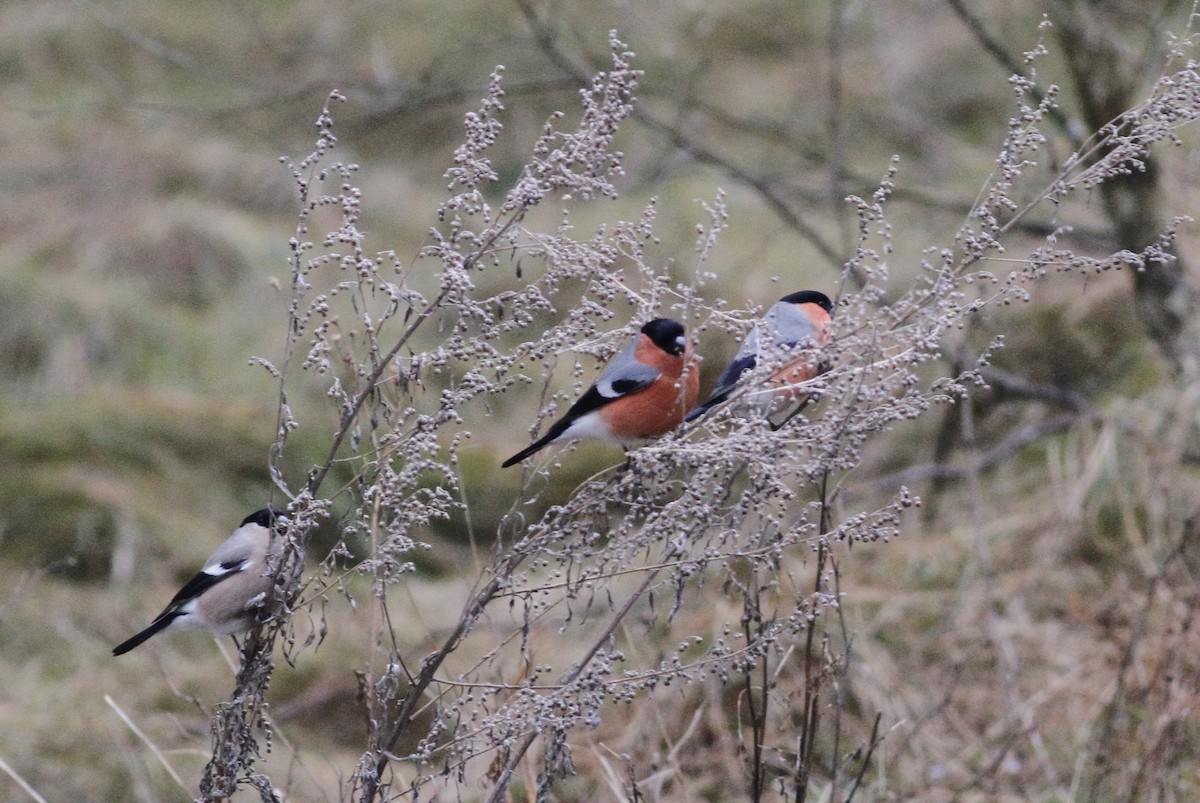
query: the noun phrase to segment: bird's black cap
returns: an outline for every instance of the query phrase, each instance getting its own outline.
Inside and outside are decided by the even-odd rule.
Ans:
[[[683,339],[686,330],[682,324],[672,319],[664,318],[659,318],[650,321],[642,326],[641,333],[646,335],[657,346],[668,353],[676,356],[683,355],[686,345]]]
[[[793,293],[783,297],[780,301],[794,304],[813,303],[820,307],[828,313],[832,313],[833,307],[831,300],[825,294],[818,291],[805,290]]]
[[[284,511],[277,508],[270,507],[266,507],[251,514],[244,519],[238,527],[253,523],[269,529],[280,519],[284,519],[288,516]]]

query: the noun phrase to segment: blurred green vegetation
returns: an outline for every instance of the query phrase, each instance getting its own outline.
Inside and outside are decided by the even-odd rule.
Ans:
[[[552,109],[574,110],[575,86],[553,71],[514,4],[477,2],[133,2],[12,0],[0,6],[0,408],[0,669],[9,680],[0,712],[0,757],[50,800],[182,799],[191,796],[208,744],[206,710],[233,687],[209,636],[181,636],[115,661],[108,651],[149,619],[238,520],[272,494],[264,466],[275,428],[276,384],[250,357],[278,359],[286,317],[287,241],[296,227],[293,188],[279,156],[302,157],[312,148],[313,122],[331,88],[342,88],[350,101],[334,111],[344,157],[359,163],[370,249],[414,254],[432,221],[462,121],[497,63],[507,66],[506,136],[493,157],[502,176],[516,177],[529,146]],[[774,181],[836,248],[846,248],[854,223],[841,200],[848,191],[868,193],[894,152],[902,156],[895,234],[899,282],[928,245],[945,243],[993,163],[1009,112],[1006,78],[943,5],[904,0],[849,9],[842,40],[830,50],[830,4],[723,0],[703,3],[565,2],[540,9],[566,31],[565,48],[600,65],[607,29],[618,28],[644,70],[643,104],[746,173]],[[1100,426],[1055,437],[1056,466],[1036,445],[991,478],[987,538],[997,544],[989,582],[1008,584],[1017,604],[1086,624],[1095,617],[1083,604],[1132,560],[1126,537],[1187,510],[1151,511],[1105,489],[1131,479],[1118,461],[1085,471]],[[628,173],[623,199],[580,209],[577,227],[634,215],[656,196],[659,257],[689,281],[700,205],[724,187],[731,216],[705,296],[760,305],[801,286],[833,291],[839,270],[723,165],[695,158],[633,121],[620,138]],[[926,531],[887,549],[863,546],[854,597],[865,657],[882,687],[928,663],[932,682],[989,674],[992,660],[946,634],[970,618],[968,585],[985,574],[964,523],[967,504],[955,497]],[[1029,307],[983,316],[980,333],[1008,339],[997,363],[1030,379],[1073,390],[1101,405],[1115,397],[1146,397],[1153,410],[1173,410],[1164,368],[1140,328],[1124,275],[1106,275],[1057,287]],[[533,391],[511,394],[491,418],[478,411],[460,468],[468,510],[420,535],[436,546],[401,595],[412,603],[408,650],[418,653],[444,622],[421,619],[419,601],[454,599],[515,497],[518,475],[498,471],[498,460],[524,443],[538,402]],[[357,759],[363,732],[355,718],[354,653],[373,638],[369,623],[344,610],[313,662],[281,670],[275,687],[284,734],[308,755],[293,799],[319,799]],[[295,484],[326,451],[335,415],[315,382],[291,401],[303,426],[289,442],[284,471]],[[532,517],[620,453],[590,445],[569,453],[526,515]],[[928,459],[937,415],[878,443],[871,463],[880,473]],[[1020,52],[1035,38],[1041,5],[1015,1],[992,20]],[[103,699],[109,694],[184,773],[192,791],[179,790]],[[1027,574],[1020,538],[1051,555],[1059,600]],[[998,437],[1028,416],[1028,407],[1002,402],[979,423],[984,437]],[[701,334],[706,380],[736,347],[715,331]],[[982,720],[997,716],[984,679],[963,703]],[[1090,477],[1076,507],[1058,519],[1055,492]],[[1174,189],[1179,208],[1195,210],[1195,181]],[[838,106],[831,106],[831,53],[841,66]],[[842,175],[829,179],[836,120]],[[1104,228],[1094,209],[1082,211],[1082,225]],[[564,800],[598,794],[583,781]],[[268,760],[286,766],[291,741]],[[915,768],[931,757],[905,754]]]

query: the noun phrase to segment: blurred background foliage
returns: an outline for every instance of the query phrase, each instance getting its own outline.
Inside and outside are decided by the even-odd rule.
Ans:
[[[1072,77],[1072,63],[1119,54],[1121,74],[1103,76],[1111,93],[1126,85],[1135,101],[1159,73],[1167,30],[1181,30],[1188,4],[1005,1],[971,8],[952,0],[623,2],[283,1],[9,0],[0,6],[0,480],[0,669],[9,680],[0,711],[0,758],[49,799],[186,799],[116,712],[119,707],[171,756],[191,790],[207,749],[207,711],[232,684],[208,636],[175,637],[116,662],[110,647],[146,622],[237,521],[269,497],[265,463],[275,427],[276,384],[249,357],[277,358],[286,319],[287,241],[296,226],[293,187],[279,156],[301,157],[312,149],[313,120],[333,87],[350,101],[334,109],[343,157],[359,162],[370,250],[394,249],[404,261],[424,242],[462,126],[496,64],[506,65],[506,134],[493,157],[503,179],[515,178],[543,121],[555,108],[573,112],[580,78],[604,63],[606,30],[617,28],[646,72],[638,115],[619,136],[628,169],[622,198],[579,209],[576,226],[633,216],[657,197],[657,253],[689,279],[700,206],[724,188],[731,219],[704,295],[745,307],[804,287],[833,292],[855,230],[844,196],[870,193],[893,153],[902,159],[893,208],[896,281],[903,281],[928,246],[945,246],[990,171],[1012,109],[1007,71],[988,44],[1016,56],[1033,46],[1044,11],[1056,25],[1039,74],[1064,87],[1062,127],[1046,146],[1062,159],[1088,122],[1088,88]],[[1179,652],[1190,631],[1194,591],[1163,601],[1170,578],[1189,579],[1196,490],[1195,384],[1183,339],[1146,327],[1165,313],[1128,273],[1048,280],[1032,304],[985,314],[972,337],[1007,336],[996,363],[1009,378],[962,407],[883,437],[847,503],[877,492],[877,476],[935,464],[951,469],[911,474],[916,491],[936,494],[910,539],[861,550],[848,578],[856,657],[866,668],[854,705],[926,728],[880,749],[889,780],[873,787],[881,798],[944,788],[1045,799],[1072,787],[1075,761],[1098,762],[1092,799],[1106,799],[1111,766],[1148,766],[1146,777],[1184,800],[1200,779],[1170,758],[1200,740],[1172,686],[1155,685],[1157,661],[1194,683],[1196,667]],[[345,610],[321,650],[276,678],[277,761],[299,760],[294,799],[324,799],[361,750],[352,651],[372,630]],[[461,465],[473,532],[459,518],[420,536],[434,545],[411,584],[413,654],[440,625],[421,602],[457,598],[475,570],[469,556],[511,502],[518,477],[498,471],[498,460],[525,442],[538,399],[531,391],[467,425],[476,433]],[[1057,225],[1071,223],[1070,247],[1089,253],[1132,247],[1098,196],[1014,235],[1011,254]],[[1197,211],[1199,158],[1192,140],[1163,156],[1151,191],[1161,217]],[[316,385],[294,402],[303,425],[290,442],[284,470],[296,481],[325,451],[335,417]],[[1071,415],[988,466],[983,489],[963,490],[959,468],[1064,409]],[[552,478],[560,494],[617,456],[610,448],[584,448]],[[1143,724],[1166,721],[1154,764],[1139,749]],[[1182,272],[1165,294],[1188,316],[1194,278]],[[736,347],[714,333],[700,336],[712,366]],[[1129,753],[1086,752],[1097,732]],[[1080,34],[1108,24],[1111,53]],[[1180,250],[1186,272],[1196,236],[1185,230]],[[1140,687],[1124,673],[1135,663],[1151,676]],[[711,800],[741,794],[702,787]],[[1112,690],[1141,688],[1133,701]]]

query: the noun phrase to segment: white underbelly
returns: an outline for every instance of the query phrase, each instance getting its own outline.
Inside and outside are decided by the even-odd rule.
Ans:
[[[608,428],[601,418],[598,411],[592,411],[575,420],[554,442],[562,442],[578,439],[587,439],[600,440],[615,443],[622,443],[619,439],[613,437]]]

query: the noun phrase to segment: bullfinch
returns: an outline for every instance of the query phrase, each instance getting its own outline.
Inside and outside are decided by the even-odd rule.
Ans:
[[[772,351],[781,355],[803,343],[820,346],[826,342],[833,306],[826,294],[815,291],[800,291],[783,297],[769,309],[761,321],[755,324],[733,360],[720,376],[711,395],[705,402],[688,413],[686,420],[694,420],[728,399],[743,375],[755,367],[760,356],[769,358]],[[787,361],[768,380],[769,393],[755,395],[755,407],[768,414],[780,396],[797,401],[796,393],[791,387],[815,377],[823,370],[805,349]],[[762,346],[763,337],[769,338],[769,347]]]
[[[646,323],[628,346],[614,358],[599,378],[542,437],[504,462],[502,467],[509,467],[525,459],[551,443],[576,439],[596,439],[625,444],[642,439],[661,436],[682,423],[685,412],[694,406],[699,397],[699,373],[682,324],[672,319],[659,318]]]
[[[271,606],[274,590],[274,579],[269,572],[269,562],[280,555],[284,538],[280,531],[289,521],[284,511],[268,507],[247,516],[233,533],[207,560],[203,569],[184,586],[149,626],[115,648],[113,654],[119,656],[135,648],[157,633],[194,629],[207,629],[219,634],[236,634],[249,630]]]

